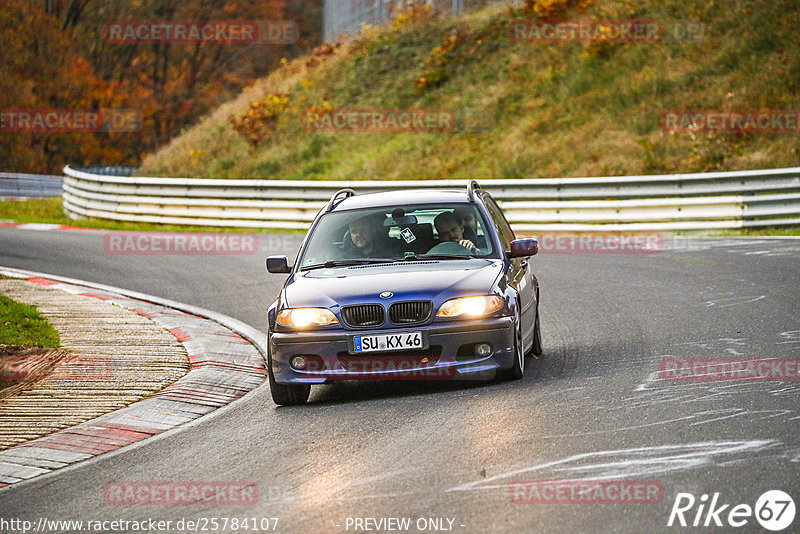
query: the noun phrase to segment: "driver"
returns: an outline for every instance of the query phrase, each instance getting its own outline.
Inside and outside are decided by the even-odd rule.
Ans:
[[[348,227],[352,245],[347,247],[345,251],[348,255],[367,258],[372,257],[393,257],[402,255],[394,239],[390,238],[384,225],[385,216],[378,213],[365,216],[350,223]]]
[[[438,233],[440,242],[455,242],[466,248],[471,252],[478,253],[478,247],[470,240],[464,238],[464,227],[456,216],[451,212],[442,212],[434,218],[434,225]]]
[[[453,214],[456,216],[463,227],[463,237],[473,242],[480,248],[486,247],[486,242],[483,236],[479,236],[477,233],[478,224],[474,208],[462,207],[458,207],[453,210]]]

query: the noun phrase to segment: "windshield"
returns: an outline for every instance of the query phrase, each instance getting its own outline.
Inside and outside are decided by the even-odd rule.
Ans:
[[[320,266],[332,266],[392,260],[406,260],[435,257],[441,259],[483,257],[497,257],[484,219],[474,203],[444,205],[395,206],[327,213],[321,218],[309,240],[299,263],[301,269],[308,269]]]

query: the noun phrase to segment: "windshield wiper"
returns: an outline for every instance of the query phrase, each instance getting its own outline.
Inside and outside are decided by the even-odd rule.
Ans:
[[[355,265],[379,263],[392,263],[396,260],[373,258],[364,258],[360,259],[332,260],[323,263],[308,265],[300,267],[300,271],[304,271],[322,268],[329,268]]]
[[[473,259],[474,257],[470,255],[456,254],[423,254],[419,255],[409,255],[402,259],[408,261],[420,260],[431,259]]]

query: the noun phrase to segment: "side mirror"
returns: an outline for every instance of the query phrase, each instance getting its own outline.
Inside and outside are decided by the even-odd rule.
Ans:
[[[286,256],[271,256],[266,259],[266,268],[269,273],[278,274],[287,274],[291,272],[291,269],[288,264],[288,260]]]
[[[538,240],[534,238],[526,238],[512,241],[510,244],[510,250],[506,254],[507,258],[527,257],[532,256],[537,254],[539,249],[538,244]]]

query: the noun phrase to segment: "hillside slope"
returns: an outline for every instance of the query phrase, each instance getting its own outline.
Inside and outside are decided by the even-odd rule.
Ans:
[[[449,19],[411,17],[380,33],[374,29],[352,43],[319,49],[314,56],[292,61],[221,107],[144,162],[142,175],[229,178],[325,179],[494,178],[651,174],[800,166],[800,129],[775,133],[765,132],[670,131],[661,125],[662,113],[669,110],[799,110],[800,98],[800,3],[796,0],[659,0],[654,2],[541,0],[539,13],[560,19],[603,20],[648,19],[662,25],[663,39],[642,41],[548,42],[513,42],[508,27],[513,19],[531,19],[542,15],[496,7]],[[454,131],[390,132],[313,131],[302,124],[311,108],[319,115],[332,109],[419,109],[452,111],[460,126]],[[260,112],[263,139],[255,146],[234,130],[229,117],[240,118],[252,108],[251,117]],[[701,28],[688,39],[682,38],[690,28]]]

